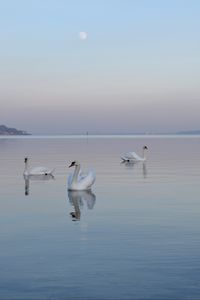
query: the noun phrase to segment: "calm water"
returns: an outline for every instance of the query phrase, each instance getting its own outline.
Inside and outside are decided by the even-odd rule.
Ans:
[[[63,138],[34,138],[0,139],[0,299],[6,300],[81,299],[95,300],[120,299],[126,300],[135,299],[200,299],[200,141],[200,137],[155,137]],[[69,173],[68,165],[75,159],[81,162],[83,171],[92,168],[96,171],[97,179],[91,192],[67,193],[66,180]],[[44,180],[34,179],[23,181],[24,156],[29,156],[31,166],[39,166],[56,167],[54,179],[48,178]],[[147,162],[133,165],[120,163],[120,155],[131,150],[141,154],[142,145],[147,145],[149,149]],[[71,216],[70,212],[74,212],[76,219]]]

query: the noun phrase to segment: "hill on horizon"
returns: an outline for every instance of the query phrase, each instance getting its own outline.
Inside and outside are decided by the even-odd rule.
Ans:
[[[30,134],[23,130],[19,130],[15,128],[8,127],[4,125],[0,125],[0,135],[30,135]]]

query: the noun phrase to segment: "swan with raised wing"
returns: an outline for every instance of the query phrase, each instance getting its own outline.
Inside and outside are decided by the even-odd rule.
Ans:
[[[28,157],[25,157],[24,162],[25,163],[24,176],[28,176],[43,175],[52,175],[52,173],[53,173],[55,169],[51,169],[44,167],[35,167],[30,169],[28,163],[29,160]]]
[[[143,156],[141,157],[134,152],[129,152],[125,154],[122,157],[121,155],[121,159],[125,162],[132,162],[145,161],[147,157],[146,156],[146,152],[148,149],[148,147],[147,146],[143,146]]]
[[[86,174],[82,173],[81,170],[81,166],[79,162],[77,161],[73,161],[69,167],[75,167],[74,173],[69,175],[68,180],[68,190],[89,190],[94,183],[96,178],[95,175],[95,173],[91,170]]]

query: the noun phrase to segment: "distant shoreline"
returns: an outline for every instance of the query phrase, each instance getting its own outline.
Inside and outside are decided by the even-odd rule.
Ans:
[[[95,134],[88,135],[84,134],[75,134],[55,135],[28,135],[30,134],[24,135],[0,135],[0,139],[27,139],[58,139],[67,138],[65,139],[76,138],[86,139],[99,138],[196,138],[200,137],[200,134],[180,134],[174,133],[176,134]]]
[[[0,125],[0,136],[25,136],[30,135],[30,134],[23,130],[19,130],[15,128],[8,127],[4,125]]]
[[[126,133],[90,133],[86,130],[85,133],[78,133],[74,134],[70,133],[62,134],[31,134],[24,130],[20,130],[15,128],[9,127],[5,125],[0,125],[0,137],[6,137],[4,138],[11,137],[31,137],[66,137],[87,137],[87,138],[95,136],[96,137],[110,137],[119,136],[123,137],[136,136],[136,137],[143,136],[147,137],[156,136],[196,136],[200,135],[200,130],[189,130],[173,132],[163,133],[156,133],[149,131],[151,132],[145,131],[147,132]]]

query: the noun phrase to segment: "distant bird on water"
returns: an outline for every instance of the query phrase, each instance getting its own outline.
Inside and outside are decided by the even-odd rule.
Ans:
[[[28,161],[29,161],[28,157],[25,157],[24,162],[25,163],[24,176],[35,175],[52,175],[52,174],[55,169],[49,169],[45,167],[35,167],[30,169],[28,165]]]
[[[129,152],[125,154],[122,157],[121,155],[121,159],[125,162],[134,162],[145,161],[147,157],[146,156],[146,152],[148,149],[148,147],[147,146],[143,146],[143,156],[141,157],[134,152]]]

